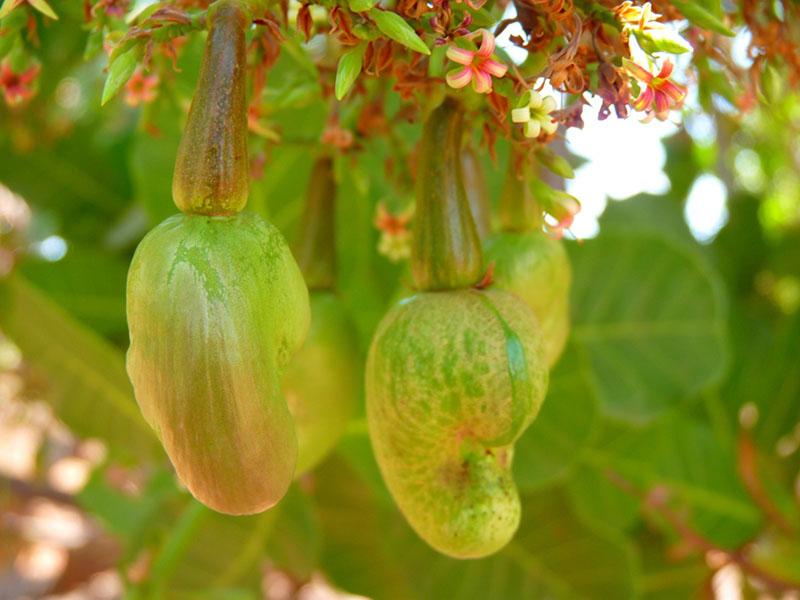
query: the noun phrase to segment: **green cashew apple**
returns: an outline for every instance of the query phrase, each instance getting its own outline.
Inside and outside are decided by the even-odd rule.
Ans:
[[[516,295],[502,290],[481,290],[474,287],[483,277],[483,255],[463,184],[461,153],[463,113],[457,102],[448,99],[431,114],[424,128],[418,163],[415,223],[411,267],[418,293],[397,303],[382,320],[371,343],[366,369],[367,416],[370,436],[380,470],[395,501],[413,529],[436,550],[457,558],[477,558],[496,552],[512,538],[520,521],[520,502],[512,475],[513,444],[537,415],[548,386],[548,372],[538,323],[529,306]]]
[[[440,552],[459,558],[476,558],[496,552],[512,538],[520,521],[520,502],[512,476],[513,444],[537,414],[546,393],[548,378],[540,336],[529,308],[514,295],[503,291],[464,290],[420,293],[396,305],[381,322],[371,347],[366,371],[367,411],[371,438],[384,479],[407,520],[421,537]]]
[[[293,359],[284,378],[283,389],[295,422],[299,445],[297,473],[302,473],[316,466],[333,448],[344,432],[354,409],[359,390],[361,373],[355,326],[335,292],[337,269],[335,237],[335,213],[336,185],[332,158],[323,155],[316,161],[312,170],[300,227],[300,235],[293,249],[311,293],[311,329],[305,344]]]
[[[128,318],[131,342],[126,364],[142,414],[158,434],[180,478],[197,499],[217,511],[232,514],[248,514],[262,511],[279,502],[293,478],[298,446],[292,418],[280,389],[282,372],[294,352],[301,346],[310,322],[307,291],[300,271],[279,231],[254,213],[244,213],[230,217],[174,215],[147,234],[137,249],[128,276]]]
[[[173,182],[173,199],[183,212],[163,222],[144,237],[136,251],[128,274],[127,311],[130,335],[127,368],[141,412],[159,436],[179,477],[198,500],[221,513],[250,514],[270,508],[282,498],[292,481],[298,452],[292,416],[280,390],[283,372],[293,353],[302,345],[310,320],[308,293],[300,270],[280,232],[258,215],[242,212],[248,192],[245,74],[245,32],[251,21],[247,3],[242,0],[218,0],[207,11],[210,28],[198,84],[178,153]]]
[[[330,452],[343,434],[353,413],[358,396],[361,374],[355,327],[344,306],[336,295],[330,291],[319,290],[310,292],[311,312],[311,326],[306,342],[293,358],[284,376],[283,390],[296,426],[299,450],[296,473],[300,474],[313,468]]]
[[[493,281],[497,287],[515,293],[529,305],[539,320],[544,340],[544,347],[547,363],[551,368],[560,357],[569,335],[570,327],[569,295],[571,284],[571,266],[566,252],[561,242],[540,231],[518,232],[505,231],[494,235],[485,242],[484,249],[487,261],[494,263]]]
[[[569,309],[569,298],[572,276],[571,266],[561,241],[550,237],[543,232],[544,216],[542,208],[533,195],[530,185],[525,176],[524,163],[521,177],[516,170],[517,159],[512,157],[500,200],[501,232],[489,237],[484,244],[484,254],[488,264],[494,263],[493,282],[498,287],[515,293],[529,305],[539,320],[544,338],[545,355],[550,368],[556,363],[564,348],[570,332]]]

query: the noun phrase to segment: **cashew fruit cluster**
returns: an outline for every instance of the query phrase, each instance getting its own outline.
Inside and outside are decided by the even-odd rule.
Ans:
[[[308,295],[302,274],[279,230],[257,215],[241,211],[248,194],[245,103],[245,31],[250,22],[245,5],[235,0],[221,0],[209,8],[210,29],[198,84],[176,162],[172,196],[183,213],[169,218],[146,235],[135,252],[128,276],[127,308],[130,337],[127,366],[139,407],[161,440],[179,477],[198,500],[218,511],[233,515],[260,512],[278,503],[293,479],[298,451],[293,419],[281,391],[282,377],[292,355],[302,344],[310,322]]]
[[[438,551],[459,558],[476,558],[496,552],[512,538],[520,521],[520,502],[512,476],[513,444],[534,419],[544,399],[549,379],[540,325],[527,303],[508,291],[475,289],[484,272],[480,243],[465,194],[460,158],[462,113],[458,105],[449,100],[432,112],[425,126],[418,159],[417,207],[411,268],[419,292],[395,305],[383,319],[372,341],[366,368],[366,392],[369,433],[380,470],[399,508],[415,531]]]
[[[328,157],[317,160],[312,171],[301,228],[301,236],[295,248],[295,253],[310,291],[311,325],[306,341],[290,363],[283,380],[283,390],[294,420],[298,439],[299,451],[296,473],[301,474],[317,465],[333,448],[346,429],[347,424],[354,411],[360,387],[361,369],[355,326],[335,290],[336,270],[334,235],[334,210],[335,190],[332,163]]]

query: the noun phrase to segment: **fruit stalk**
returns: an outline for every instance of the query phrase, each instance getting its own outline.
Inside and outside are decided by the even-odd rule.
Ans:
[[[483,273],[480,240],[472,217],[463,182],[461,155],[463,112],[456,100],[448,99],[431,113],[425,125],[420,146],[416,193],[416,220],[411,261],[412,272],[417,288],[424,291],[446,290],[471,287],[479,281]]]

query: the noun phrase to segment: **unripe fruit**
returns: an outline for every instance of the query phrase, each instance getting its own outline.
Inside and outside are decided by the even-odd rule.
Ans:
[[[282,373],[292,354],[300,347],[309,324],[308,295],[301,273],[279,231],[256,214],[244,213],[227,218],[176,214],[148,233],[137,249],[128,275],[128,318],[131,341],[127,359],[128,370],[141,411],[159,436],[179,476],[196,498],[217,511],[232,514],[247,514],[262,511],[278,503],[292,481],[298,447],[291,416],[280,389]]]
[[[344,432],[354,409],[359,389],[360,369],[355,328],[345,308],[332,291],[314,291],[310,294],[311,306],[311,327],[305,343],[291,361],[283,379],[283,390],[296,426],[299,449],[296,474],[301,474],[317,465],[333,448]]]
[[[367,413],[373,447],[384,478],[401,511],[418,534],[439,551],[457,558],[483,557],[498,550],[510,540],[519,524],[520,504],[511,469],[514,442],[536,416],[546,393],[548,374],[535,317],[524,303],[509,292],[468,290],[420,293],[396,305],[382,321],[371,346],[366,371]]]
[[[412,270],[419,293],[396,304],[383,319],[373,339],[366,368],[367,412],[370,436],[381,472],[398,506],[417,533],[439,552],[458,558],[478,558],[498,551],[513,537],[520,521],[520,504],[511,469],[514,443],[536,416],[547,391],[548,377],[538,322],[527,304],[509,291],[475,289],[483,274],[481,246],[463,185],[461,154],[463,111],[458,103],[449,99],[431,113],[423,131],[418,164]]]
[[[569,335],[570,326],[569,313],[569,296],[571,284],[571,266],[565,249],[560,241],[549,237],[541,231],[503,232],[489,238],[484,247],[486,261],[494,263],[493,279],[495,286],[515,293],[529,305],[539,321],[544,341],[544,350],[548,365],[552,367],[560,357]]]
[[[283,389],[295,422],[299,443],[298,474],[313,468],[330,452],[345,430],[357,398],[361,375],[355,326],[335,292],[337,269],[335,235],[335,216],[336,186],[333,161],[329,156],[321,156],[316,160],[312,170],[300,225],[300,234],[294,246],[294,252],[310,290],[312,323],[308,338],[302,348],[293,359],[284,378]]]

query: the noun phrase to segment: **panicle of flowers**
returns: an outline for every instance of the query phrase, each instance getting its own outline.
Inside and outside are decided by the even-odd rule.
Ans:
[[[490,93],[494,87],[492,77],[503,77],[509,68],[502,63],[493,59],[494,50],[496,45],[494,35],[484,28],[475,32],[472,36],[481,35],[481,41],[478,50],[474,51],[462,48],[454,44],[449,45],[446,55],[452,61],[463,66],[449,72],[446,77],[448,85],[457,89],[462,88],[472,83],[473,89],[478,93]]]
[[[680,108],[686,96],[686,88],[675,83],[671,78],[674,66],[669,58],[663,60],[660,69],[652,71],[644,66],[628,59],[623,59],[623,65],[626,71],[639,82],[641,90],[638,96],[631,102],[631,106],[638,111],[645,112],[649,118],[655,117],[660,120],[667,120],[670,110]]]
[[[411,232],[409,228],[409,224],[413,216],[414,208],[413,202],[406,210],[396,214],[390,213],[383,201],[377,205],[374,223],[381,234],[378,246],[378,251],[381,255],[385,256],[392,262],[397,263],[409,258],[411,251]]]

